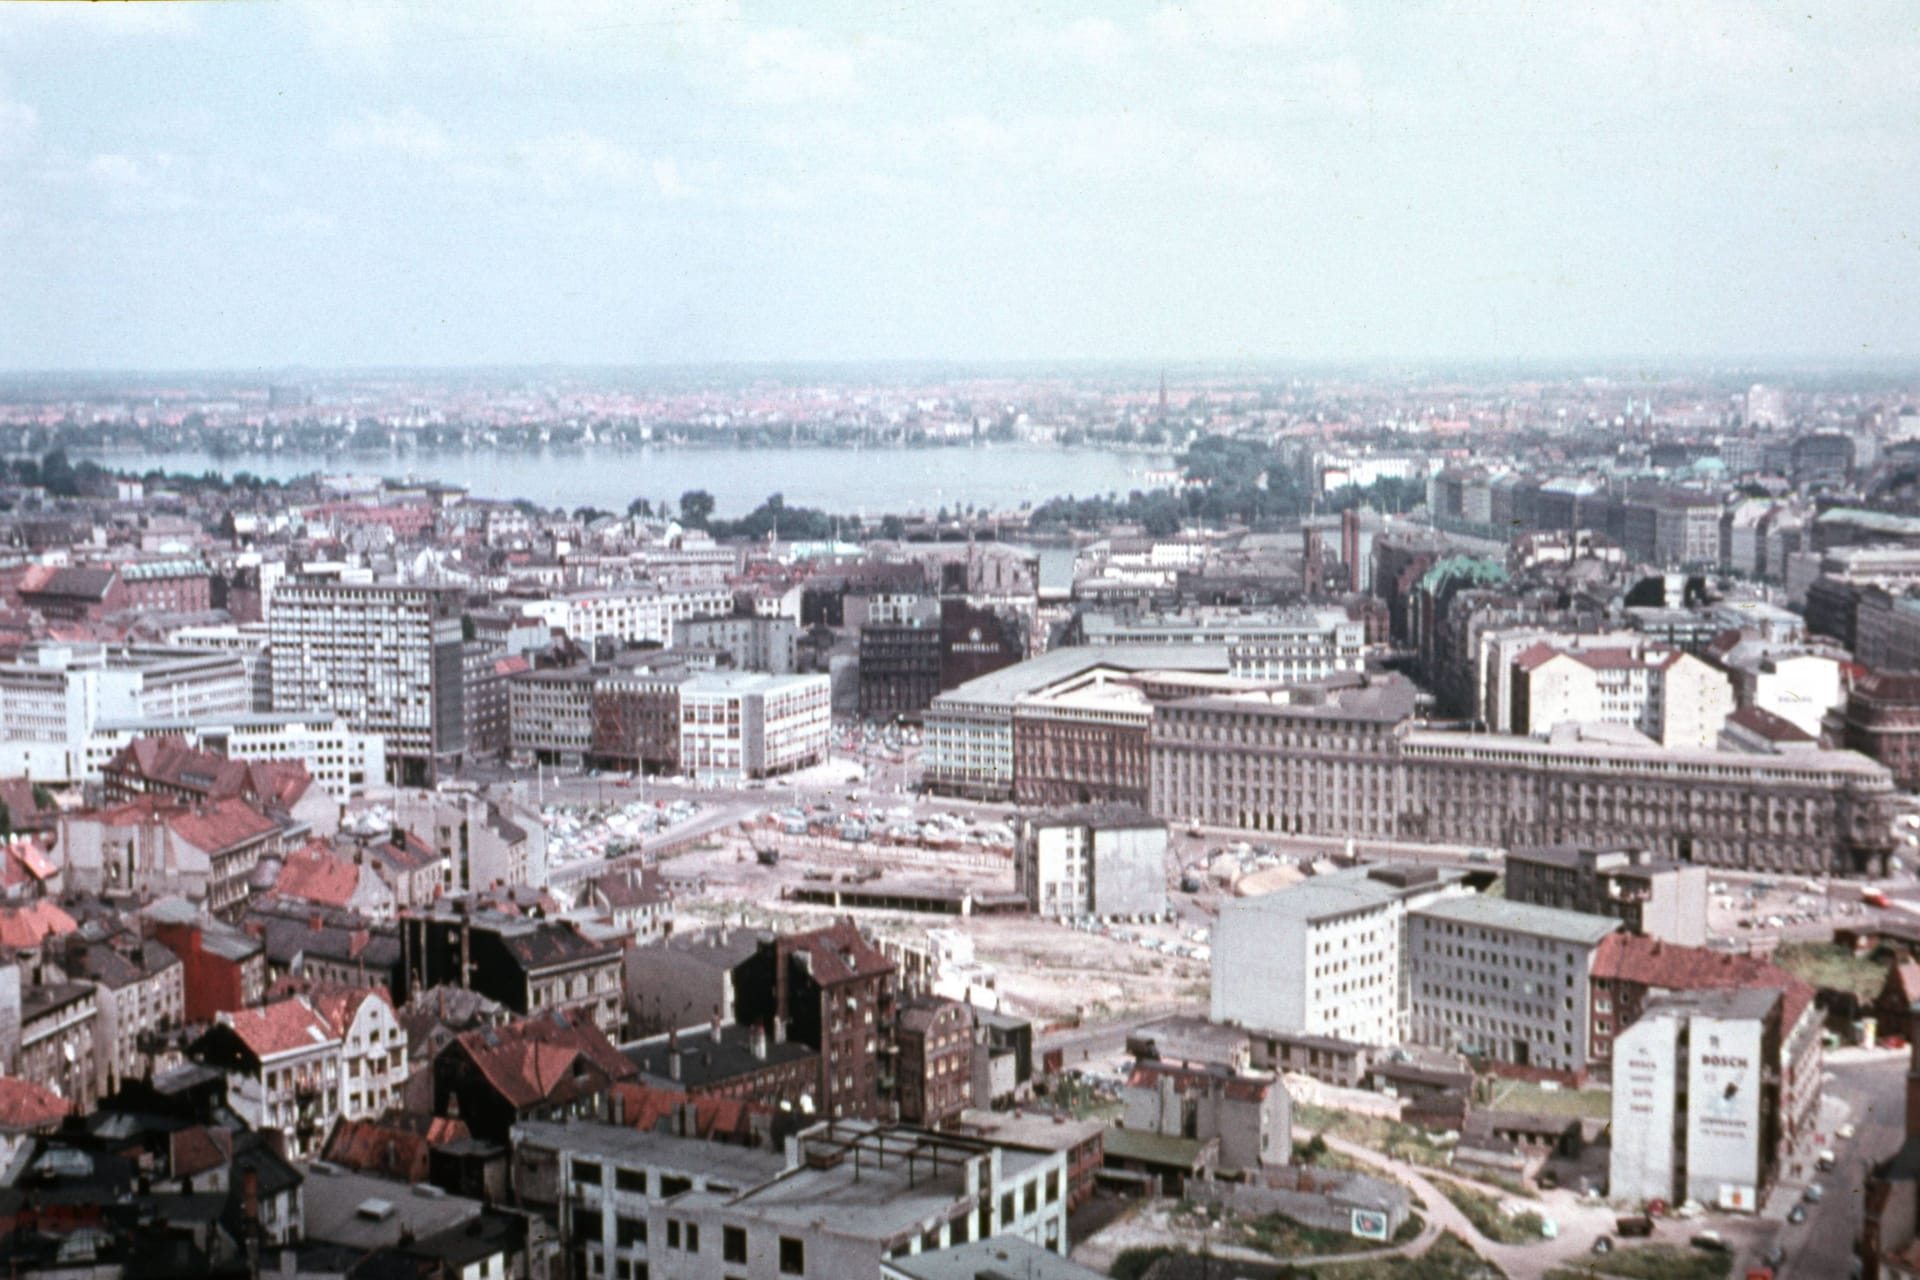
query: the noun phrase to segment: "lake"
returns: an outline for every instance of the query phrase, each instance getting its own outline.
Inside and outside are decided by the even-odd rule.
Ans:
[[[73,452],[115,470],[140,474],[155,469],[188,474],[248,472],[280,481],[316,471],[442,481],[464,485],[477,497],[526,500],[571,509],[584,505],[621,512],[638,496],[675,505],[686,490],[703,489],[715,496],[719,516],[737,519],[777,491],[792,505],[866,517],[892,512],[934,512],[943,506],[1009,509],[1059,496],[1086,496],[1148,488],[1145,472],[1171,465],[1167,456],[1038,445],[1007,444],[905,449],[673,447],[630,450],[380,452],[312,454],[286,452],[213,455],[202,452]]]

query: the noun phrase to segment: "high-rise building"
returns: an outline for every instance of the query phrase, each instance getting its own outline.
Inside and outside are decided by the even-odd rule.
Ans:
[[[284,584],[276,594],[270,626],[274,710],[284,712],[330,709],[342,715],[354,729],[382,736],[392,780],[405,785],[424,785],[458,760],[464,748],[463,593],[456,587],[348,580],[340,576],[312,574]]]

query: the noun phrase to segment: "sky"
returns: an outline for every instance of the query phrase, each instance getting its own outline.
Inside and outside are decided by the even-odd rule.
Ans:
[[[749,362],[773,360],[1915,358],[1920,347],[1920,8],[1907,3],[1424,3],[1420,0],[1203,0],[1190,4],[742,3],[672,0],[242,3],[0,4],[0,369],[39,370]]]

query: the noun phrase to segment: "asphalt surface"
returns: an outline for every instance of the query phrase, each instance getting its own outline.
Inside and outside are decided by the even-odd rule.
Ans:
[[[1783,1223],[1774,1238],[1787,1249],[1787,1257],[1777,1274],[1781,1280],[1840,1280],[1849,1275],[1862,1223],[1863,1190],[1866,1171],[1898,1151],[1905,1132],[1904,1093],[1908,1059],[1905,1054],[1886,1054],[1869,1060],[1837,1062],[1828,1067],[1833,1077],[1826,1085],[1828,1094],[1847,1103],[1856,1132],[1851,1141],[1827,1133],[1828,1145],[1838,1157],[1837,1167],[1831,1172],[1787,1182],[1788,1189],[1801,1189],[1809,1181],[1818,1180],[1826,1191],[1820,1204],[1808,1206],[1807,1222],[1797,1225]]]

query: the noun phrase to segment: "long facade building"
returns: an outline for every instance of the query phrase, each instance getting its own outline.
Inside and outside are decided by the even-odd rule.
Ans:
[[[446,764],[456,761],[464,749],[463,591],[455,587],[353,580],[318,574],[283,584],[276,593],[270,622],[273,699],[276,712],[334,710],[354,729],[382,736],[394,780],[406,785],[427,784]]]
[[[1612,842],[1647,849],[1656,856],[1711,866],[1809,874],[1881,867],[1892,850],[1893,782],[1886,768],[1853,752],[1812,750],[1772,756],[1650,747],[1560,733],[1547,740],[1415,728],[1413,686],[1387,679],[1340,689],[1310,687],[1261,695],[1187,698],[1154,706],[1150,745],[1150,809],[1170,821],[1319,837],[1503,847]]]

